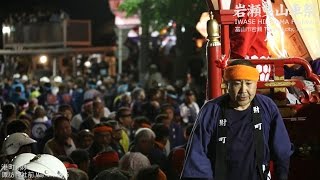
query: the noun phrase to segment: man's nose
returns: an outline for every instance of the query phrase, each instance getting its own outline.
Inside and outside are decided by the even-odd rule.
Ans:
[[[245,91],[247,87],[244,81],[242,81],[241,84],[240,88],[240,92],[244,92]]]

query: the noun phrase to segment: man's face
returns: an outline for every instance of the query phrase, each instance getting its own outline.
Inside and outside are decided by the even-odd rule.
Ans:
[[[61,138],[66,139],[71,136],[72,132],[70,122],[66,121],[61,121],[63,122],[60,122],[55,130],[56,137],[57,136]]]
[[[228,88],[229,94],[231,98],[232,102],[230,103],[238,110],[243,110],[247,109],[250,105],[251,102],[255,96],[257,87],[257,83],[256,81],[248,80],[234,80],[228,82]]]
[[[92,145],[93,141],[93,137],[89,136],[87,136],[83,137],[83,138],[80,143],[81,143],[82,148],[85,148],[83,149],[88,148]]]
[[[102,103],[98,103],[94,105],[93,106],[93,116],[96,117],[103,117],[104,113],[104,105]]]
[[[110,132],[101,132],[99,133],[95,133],[94,138],[96,142],[100,145],[105,146],[110,144],[111,143],[111,139],[112,137]]]
[[[71,110],[66,110],[62,112],[63,115],[68,118],[69,121],[71,121],[73,114]]]
[[[132,121],[132,116],[130,111],[126,111],[121,115],[120,119],[119,119],[122,125],[127,128],[131,128],[132,127],[132,123],[133,119]]]
[[[169,119],[171,124],[171,122],[174,118],[174,110],[170,108],[167,108],[165,111],[166,115],[167,113],[168,119],[168,121]]]
[[[122,129],[116,129],[118,130],[114,130],[112,133],[113,139],[116,139],[114,140],[118,141],[122,139]]]

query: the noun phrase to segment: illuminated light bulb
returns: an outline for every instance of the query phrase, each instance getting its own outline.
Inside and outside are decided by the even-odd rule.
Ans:
[[[43,64],[47,63],[48,58],[46,57],[48,56],[43,55],[42,56],[41,55],[39,59],[41,64]]]

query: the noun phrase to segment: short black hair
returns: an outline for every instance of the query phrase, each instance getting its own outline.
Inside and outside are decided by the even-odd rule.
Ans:
[[[55,130],[59,123],[64,122],[62,121],[66,121],[70,123],[69,119],[65,116],[60,114],[56,114],[53,119],[53,129]]]
[[[148,117],[144,116],[138,116],[133,119],[133,120],[135,124],[137,124],[142,125],[140,124],[145,123],[151,125],[151,123]]]
[[[149,167],[141,169],[136,176],[136,180],[155,179],[159,178],[158,177],[158,175],[160,167],[158,165],[154,164]]]
[[[161,113],[165,113],[166,110],[169,109],[173,110],[175,113],[175,109],[173,105],[168,103],[164,103],[166,104],[161,105],[160,109]]]
[[[240,59],[235,60],[231,61],[231,62],[228,66],[240,65],[244,65],[252,67],[256,67],[255,66],[250,60]]]
[[[73,108],[68,104],[63,104],[58,107],[58,112],[65,112],[66,110],[70,110],[73,114]]]
[[[78,150],[75,150],[69,155],[71,159],[72,159],[74,163],[78,165],[82,163],[82,162],[86,162],[89,161],[89,154],[86,150],[80,149],[76,149]]]
[[[168,127],[166,126],[162,123],[157,123],[153,125],[151,129],[152,129],[152,132],[153,130],[156,136],[155,140],[163,140],[165,138],[169,137],[170,132]]]
[[[130,112],[131,115],[131,109],[127,107],[121,107],[117,110],[116,114],[116,118],[118,121],[120,117],[124,117],[125,113],[126,112]]]
[[[160,114],[155,117],[155,122],[158,123],[162,123],[163,121],[164,120],[168,118],[168,115],[163,113],[164,114]]]
[[[74,164],[74,162],[72,158],[65,155],[60,155],[56,157],[62,162],[67,162],[71,164]]]
[[[9,117],[15,113],[16,107],[13,103],[8,103],[2,106],[2,119],[5,120]]]
[[[7,135],[8,135],[19,132],[24,132],[30,128],[28,122],[27,122],[23,120],[18,120],[20,119],[12,121],[7,124]]]

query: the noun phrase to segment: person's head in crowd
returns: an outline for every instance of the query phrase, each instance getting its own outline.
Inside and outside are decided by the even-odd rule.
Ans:
[[[129,180],[130,178],[130,176],[126,174],[126,173],[122,171],[117,168],[111,168],[106,170],[105,170],[101,172],[97,175],[96,176],[93,180]]]
[[[78,168],[76,164],[74,162],[71,157],[64,155],[57,155],[59,156],[55,156],[62,162],[64,163],[62,164],[64,164],[66,168]]]
[[[187,104],[191,104],[191,103],[196,101],[195,93],[191,90],[186,90],[184,93],[184,102]]]
[[[112,138],[112,131],[113,131],[111,126],[109,126],[104,123],[100,123],[95,126],[92,131],[93,131],[94,135],[94,142],[103,147],[108,147],[110,145]]]
[[[120,103],[119,101],[120,106],[129,107],[130,107],[132,100],[131,94],[128,92],[124,93],[123,93],[120,98]]]
[[[6,122],[13,120],[16,118],[16,106],[12,103],[8,103],[2,106],[2,120],[4,120]]]
[[[174,90],[166,90],[166,97],[165,95],[166,101],[167,103],[172,104],[176,102],[177,102],[178,96],[176,91]]]
[[[88,129],[84,129],[78,132],[78,144],[79,148],[83,149],[87,149],[88,148],[92,145],[94,138],[94,136],[92,132]]]
[[[92,114],[94,118],[96,118],[100,120],[104,115],[104,104],[99,100],[94,100],[92,106],[92,113],[94,114]]]
[[[134,139],[134,151],[136,152],[140,152],[145,155],[148,155],[151,151],[154,145],[155,137],[156,137],[154,132],[149,128],[141,128],[136,131]]]
[[[29,107],[29,102],[24,98],[20,98],[17,103],[19,111],[20,112],[27,110]]]
[[[101,152],[96,155],[92,160],[92,165],[94,170],[94,174],[97,174],[102,171],[106,169],[112,168],[114,167],[118,167],[119,163],[119,157],[117,152],[113,150],[109,150],[107,151]]]
[[[127,107],[120,107],[117,111],[116,115],[116,119],[120,122],[120,124],[126,128],[128,128],[128,129],[132,127],[132,118],[131,109]]]
[[[170,126],[171,122],[167,114],[165,113],[160,113],[162,114],[158,114],[155,118],[155,122],[158,123],[162,123],[168,127]]]
[[[173,106],[170,104],[163,104],[161,107],[161,113],[167,114],[168,116],[168,122],[164,124],[168,125],[166,124],[171,124],[171,123],[174,119],[175,114],[175,110]]]
[[[143,180],[147,179],[158,180],[167,180],[167,178],[165,174],[160,168],[158,165],[153,165],[149,167],[147,167],[145,168],[140,170],[137,175],[132,179],[137,180]]]
[[[87,151],[82,149],[78,149],[74,151],[69,155],[71,159],[72,159],[75,164],[77,164],[78,168],[82,170],[87,173],[88,173],[90,161],[89,155]]]
[[[119,168],[122,170],[127,172],[132,176],[136,175],[140,169],[145,168],[151,166],[149,159],[146,156],[139,152],[128,152],[120,159],[119,164]]]
[[[67,168],[68,174],[68,180],[89,180],[89,178],[86,172],[82,171],[81,169],[73,168]]]
[[[36,106],[37,108],[38,104],[38,99],[34,97],[33,97],[29,99],[29,108],[30,112],[33,112]]]
[[[147,94],[147,99],[150,101],[156,101],[160,102],[161,100],[161,95],[162,93],[160,89],[158,88],[153,88],[149,89],[149,90]]]
[[[72,133],[72,131],[70,121],[66,116],[59,114],[53,118],[53,123],[54,137],[59,141],[64,141],[71,137]]]
[[[31,135],[30,126],[29,122],[28,121],[17,119],[19,120],[16,120],[12,121],[7,124],[7,135],[8,135],[18,132],[25,133],[29,136]]]
[[[156,135],[155,139],[155,143],[159,146],[159,148],[163,150],[164,149],[167,142],[169,138],[170,131],[168,127],[162,123],[157,123],[152,126],[152,130],[155,134]]]
[[[145,116],[138,116],[134,118],[133,121],[133,129],[136,130],[140,128],[151,128],[151,123],[149,119]]]
[[[71,106],[67,104],[63,104],[59,106],[58,109],[58,113],[61,113],[62,114],[69,119],[70,122],[73,116],[73,110]]]
[[[25,133],[18,132],[9,135],[6,137],[2,145],[1,155],[6,156],[7,161],[8,160],[11,160],[13,157],[23,153],[31,153],[32,148],[32,144],[36,143],[37,141],[31,138]]]
[[[68,174],[67,169],[61,160],[60,160],[56,157],[52,155],[46,154],[39,154],[34,157],[34,158],[30,160],[30,162],[24,165],[22,170],[26,171],[27,172],[33,172],[33,173],[38,175],[39,178],[39,176],[50,177],[54,177],[59,178],[63,180],[67,180],[68,178]]]
[[[93,104],[93,100],[91,99],[87,99],[85,100],[84,101],[84,102],[82,106],[82,111],[89,115],[91,115],[93,110],[93,106],[92,108]]]
[[[32,122],[32,116],[26,113],[25,114],[21,114],[19,117],[19,119],[24,121],[29,124],[33,123]]]
[[[35,106],[34,115],[34,119],[40,118],[44,119],[42,118],[46,118],[46,111],[43,106],[37,106],[36,108]]]
[[[144,89],[140,88],[136,88],[132,91],[131,96],[133,101],[144,101],[146,97],[146,95]]]
[[[112,132],[112,136],[113,140],[119,142],[122,138],[122,128],[120,126],[119,122],[115,120],[110,120],[108,121],[104,124],[111,126],[113,130]]]

